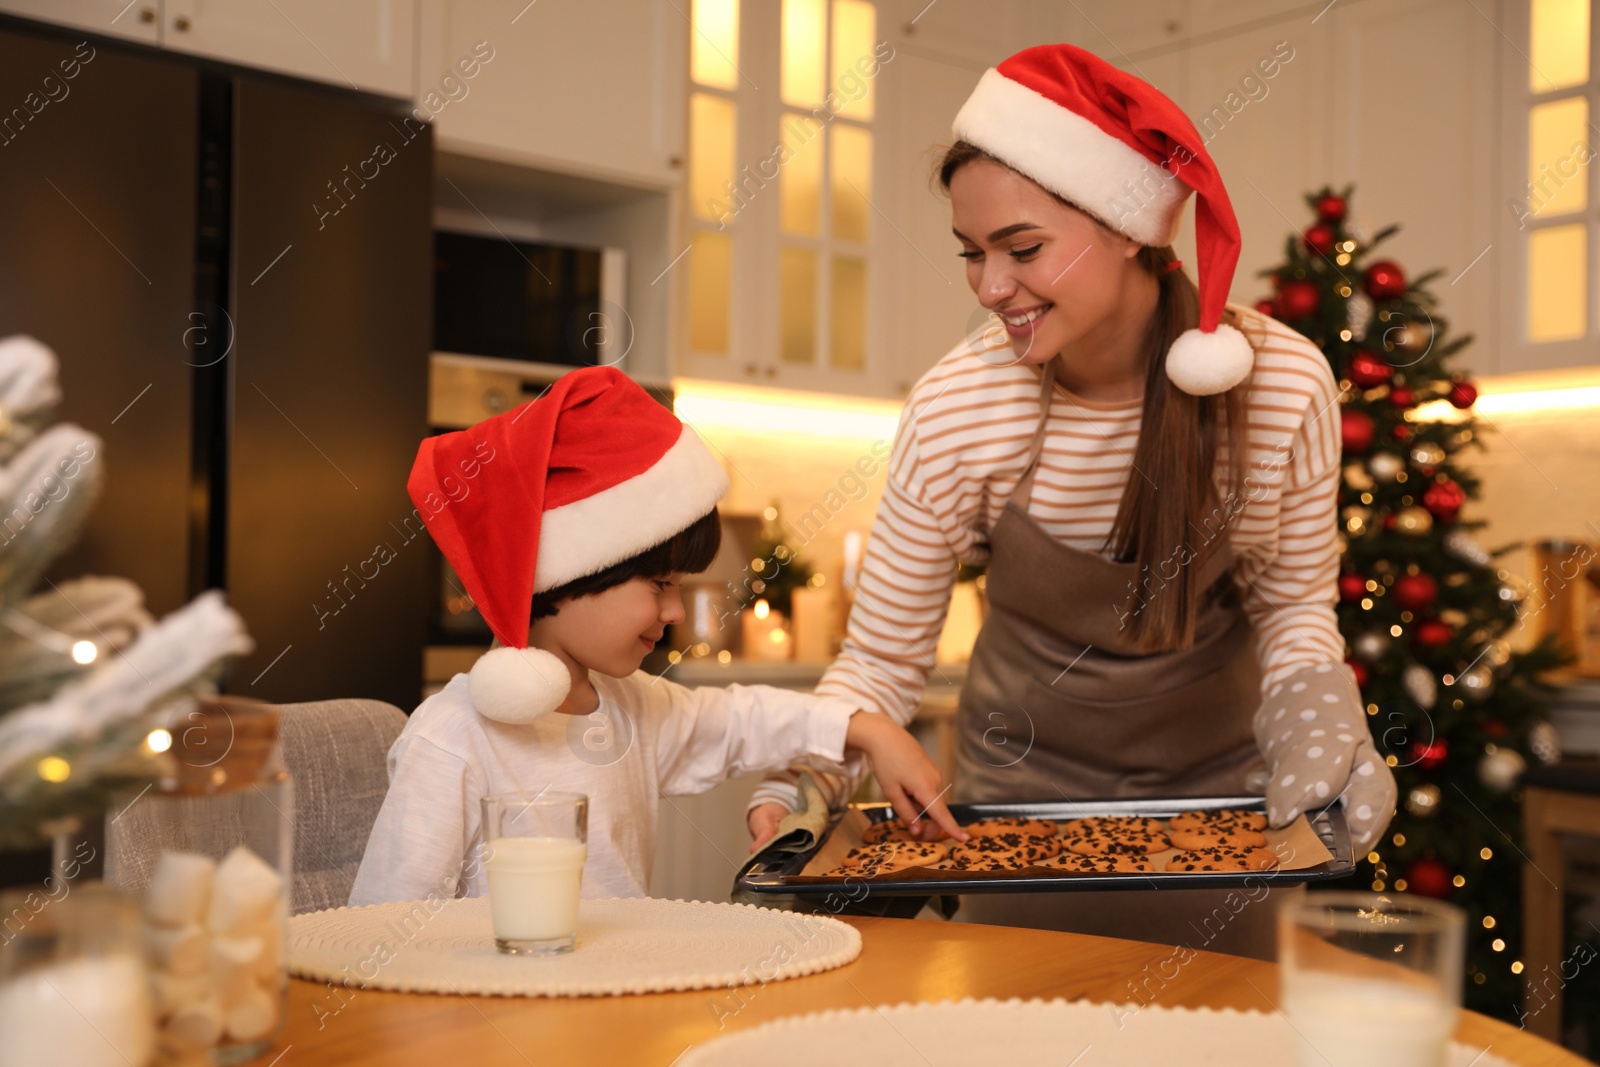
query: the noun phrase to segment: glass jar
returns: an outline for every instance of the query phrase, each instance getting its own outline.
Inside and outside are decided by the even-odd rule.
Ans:
[[[238,1064],[268,1050],[282,1027],[287,1001],[286,938],[291,905],[294,801],[292,782],[282,761],[276,708],[235,696],[200,699],[170,728],[176,774],[143,792],[114,799],[107,813],[107,882],[140,896],[144,945],[152,976],[161,1050],[175,1060],[208,1049],[214,1064]]]
[[[138,900],[96,884],[83,884],[54,897],[33,889],[0,893],[0,915],[5,919],[0,935],[0,1067],[29,1067],[55,1063],[86,1067],[146,1067],[154,1060],[156,1039],[151,990],[142,951]]]

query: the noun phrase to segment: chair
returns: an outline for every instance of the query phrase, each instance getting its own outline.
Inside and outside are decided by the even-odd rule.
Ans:
[[[294,914],[346,905],[365,847],[388,787],[385,755],[406,724],[405,714],[392,705],[375,700],[341,699],[280,705],[283,758],[295,785],[295,841],[292,906]]]
[[[1553,766],[1530,768],[1522,778],[1524,823],[1528,854],[1523,871],[1523,926],[1525,943],[1524,1022],[1529,1031],[1553,1041],[1561,1040],[1562,991],[1568,979],[1564,923],[1565,860],[1561,838],[1564,833],[1600,837],[1600,764],[1567,761]]]

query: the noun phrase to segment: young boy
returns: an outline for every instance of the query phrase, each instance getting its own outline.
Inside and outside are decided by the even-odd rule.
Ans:
[[[716,505],[728,487],[726,474],[695,433],[615,368],[586,368],[567,373],[541,398],[463,431],[424,440],[407,486],[429,529],[497,638],[498,645],[418,707],[388,754],[389,790],[370,836],[349,904],[486,894],[479,799],[486,795],[548,789],[589,795],[588,854],[582,882],[585,897],[647,895],[660,796],[701,793],[731,777],[801,761],[843,769],[848,748],[869,756],[880,785],[908,824],[924,813],[953,836],[962,836],[943,804],[938,771],[913,738],[885,715],[861,711],[849,702],[762,686],[689,689],[638,670],[666,627],[684,618],[679,578],[708,568],[721,542]]]

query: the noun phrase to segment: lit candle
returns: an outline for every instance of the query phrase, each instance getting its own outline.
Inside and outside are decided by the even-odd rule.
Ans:
[[[825,662],[831,659],[833,654],[834,619],[836,612],[833,587],[830,583],[817,586],[797,589],[792,594],[792,630],[795,660],[806,662]]]
[[[758,599],[743,613],[742,624],[745,658],[760,661],[779,661],[788,659],[790,655],[790,640],[788,632],[784,629],[782,614],[772,610],[766,599]]]

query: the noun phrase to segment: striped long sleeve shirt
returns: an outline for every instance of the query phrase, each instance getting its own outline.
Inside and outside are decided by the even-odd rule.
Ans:
[[[1039,410],[1039,369],[1028,365],[997,366],[980,359],[970,337],[942,358],[914,387],[899,423],[883,498],[874,521],[842,651],[815,690],[909,722],[920,701],[946,615],[957,564],[986,562],[988,536],[1024,471]],[[1228,536],[1245,611],[1253,625],[1263,690],[1302,667],[1343,659],[1345,646],[1334,615],[1338,554],[1335,517],[1340,461],[1338,390],[1325,356],[1306,338],[1253,310],[1231,305],[1256,352],[1248,396],[1246,484],[1196,536]],[[1081,399],[1056,384],[1028,515],[1062,543],[1102,554],[1129,476],[1141,423],[1142,400],[1102,403]],[[794,803],[796,770],[763,782],[751,802]],[[856,780],[814,773],[834,808],[848,800]]]

